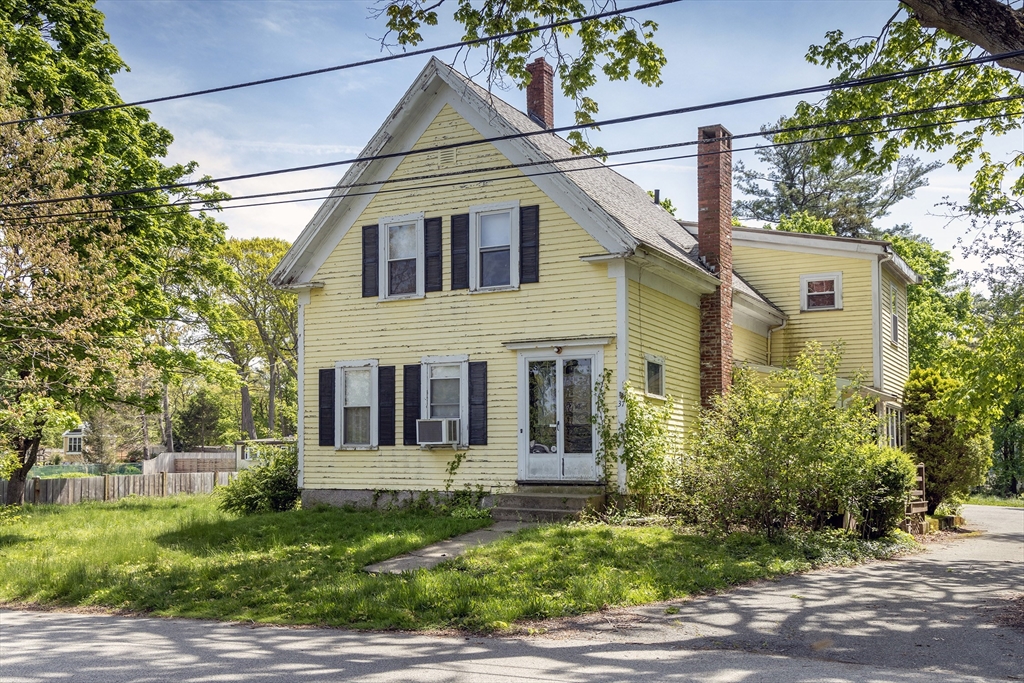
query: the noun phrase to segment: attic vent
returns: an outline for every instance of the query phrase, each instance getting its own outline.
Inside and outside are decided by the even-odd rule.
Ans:
[[[438,169],[441,169],[457,165],[457,148],[450,149],[439,150],[437,154],[437,165]]]

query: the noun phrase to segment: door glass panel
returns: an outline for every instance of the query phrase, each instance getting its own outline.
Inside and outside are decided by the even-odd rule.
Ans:
[[[557,384],[556,361],[531,361],[528,365],[529,399],[529,452],[534,453],[557,453]]]
[[[591,422],[592,410],[592,361],[588,359],[564,360],[563,371],[563,407],[565,423],[565,434],[564,441],[566,453],[593,453],[593,426]]]

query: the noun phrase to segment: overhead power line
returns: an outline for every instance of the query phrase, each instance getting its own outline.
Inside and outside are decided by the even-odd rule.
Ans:
[[[474,182],[491,182],[574,173],[692,158],[720,152],[707,152],[607,164],[597,167],[584,167],[572,169],[561,169],[488,178],[477,180],[467,179],[441,183],[337,194],[337,190],[342,189],[464,176],[506,170],[515,170],[591,158],[599,155],[578,156],[519,164],[511,164],[443,173],[338,186],[306,188],[234,197],[229,201],[236,201],[331,190],[329,195],[257,203],[185,209],[189,213],[287,204],[341,198],[446,188]],[[730,149],[731,153],[781,147],[897,132],[1001,118],[1009,114],[1000,114],[954,119],[874,130],[839,134]],[[730,136],[731,140],[770,136],[866,122],[884,117],[874,116],[794,127],[757,131]],[[45,220],[28,217],[23,219],[44,223],[66,217],[79,217],[141,210],[137,208],[110,208],[55,214],[39,217]],[[604,156],[624,155],[698,145],[708,141],[694,140],[607,152]],[[146,210],[160,208],[177,208],[205,201],[196,199],[147,207]],[[927,109],[936,110],[968,107],[991,102],[991,99]],[[900,112],[887,117],[892,118],[921,114],[923,109]],[[1024,99],[1023,95],[997,99]]]
[[[0,204],[0,209],[88,199],[102,199],[178,189],[272,176],[423,154],[489,143],[633,122],[745,104],[791,96],[821,93],[899,80],[927,73],[957,68],[1004,59],[1010,56],[1024,55],[1024,50],[1015,51],[844,81],[678,108],[669,109],[581,124],[507,134],[474,140],[442,144],[418,149],[372,155],[323,163],[156,186],[16,203]],[[992,103],[1006,98],[992,98]]]
[[[642,4],[554,22],[537,26],[474,39],[425,48],[317,69],[194,91],[78,110],[0,122],[0,126],[70,117],[79,115],[154,104],[241,89],[341,71],[381,63],[460,48],[484,44],[495,41],[625,14],[677,3],[684,0],[656,0]]]

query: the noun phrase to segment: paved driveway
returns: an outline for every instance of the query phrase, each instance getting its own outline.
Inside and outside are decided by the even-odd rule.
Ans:
[[[5,683],[56,681],[109,683],[155,681],[399,681],[499,683],[527,681],[603,682],[635,680],[800,683],[821,682],[1024,681],[1024,632],[995,623],[1009,595],[1024,590],[1024,510],[969,507],[967,519],[988,533],[939,546],[911,558],[850,569],[820,572],[749,586],[726,594],[673,604],[610,612],[568,622],[552,623],[546,636],[519,639],[442,637],[316,629],[258,628],[198,621],[32,612],[0,611],[0,679]]]

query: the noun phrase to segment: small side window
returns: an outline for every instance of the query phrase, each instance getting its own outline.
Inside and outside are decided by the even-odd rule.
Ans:
[[[829,310],[837,310],[842,309],[842,273],[826,273],[811,275],[802,275],[800,279],[801,293],[801,311]]]
[[[658,397],[665,397],[665,363],[663,358],[649,355],[645,355],[645,390],[647,394]]]

